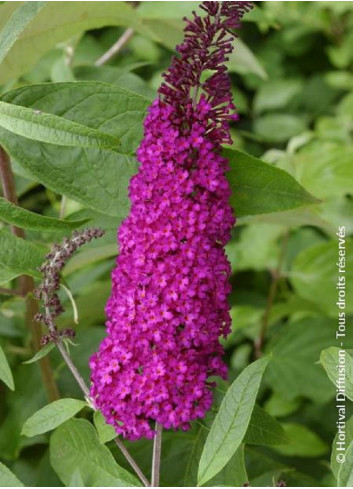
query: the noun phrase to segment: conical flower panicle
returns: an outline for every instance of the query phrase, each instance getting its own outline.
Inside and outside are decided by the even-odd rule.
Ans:
[[[178,49],[182,57],[174,59],[160,90],[160,97],[151,106],[145,122],[144,138],[138,150],[139,172],[130,182],[129,193],[132,204],[130,214],[121,225],[118,236],[120,251],[112,277],[113,283],[111,296],[107,304],[107,335],[90,361],[92,386],[91,395],[96,405],[116,431],[128,439],[151,438],[155,434],[149,422],[155,420],[166,428],[188,429],[190,421],[204,416],[212,402],[210,377],[216,375],[226,378],[226,367],[222,360],[223,351],[218,336],[228,334],[230,327],[229,307],[226,299],[231,289],[228,279],[231,271],[224,249],[235,221],[229,204],[230,188],[225,176],[229,164],[219,153],[221,143],[229,140],[228,120],[233,117],[229,83],[223,64],[232,47],[226,30],[237,26],[242,13],[249,7],[247,2],[204,2],[202,6],[207,14],[203,19],[194,14],[194,20],[186,25],[186,40]],[[206,69],[215,73],[201,85],[201,74]]]

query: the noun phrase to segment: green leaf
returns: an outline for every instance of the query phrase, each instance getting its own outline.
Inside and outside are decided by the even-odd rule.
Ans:
[[[4,198],[0,197],[0,219],[6,222],[21,228],[26,229],[42,231],[49,231],[56,232],[59,230],[67,231],[68,232],[79,227],[87,222],[87,219],[78,221],[67,221],[44,216],[27,210],[15,205]]]
[[[247,468],[250,475],[248,483],[249,482],[251,486],[259,487],[274,486],[274,480],[277,481],[281,472],[286,469],[285,465],[271,457],[272,453],[264,452],[254,447],[250,446],[246,448],[246,458]]]
[[[296,177],[301,184],[320,198],[325,199],[336,196],[343,196],[347,194],[351,194],[353,186],[353,173],[352,169],[353,149],[351,145],[327,141],[316,141],[301,150],[295,157],[293,162],[295,170]]]
[[[1,380],[10,388],[8,389],[14,390],[15,388],[12,373],[5,355],[0,345],[0,380]]]
[[[244,440],[245,443],[259,445],[280,445],[288,443],[289,439],[280,423],[274,418],[260,407],[255,405]]]
[[[96,246],[89,249],[84,250],[77,254],[73,257],[65,268],[65,275],[69,275],[76,271],[81,269],[86,266],[91,264],[111,257],[115,257],[118,252],[116,243],[99,246]]]
[[[232,189],[231,203],[237,216],[242,216],[267,213],[286,210],[306,205],[314,204],[319,201],[312,196],[290,175],[286,172],[270,165],[254,157],[242,152],[228,149],[223,151],[223,155],[229,160],[230,166],[230,170],[227,175]]]
[[[234,272],[238,272],[241,270],[247,270],[251,269],[257,271],[274,269],[278,263],[279,245],[279,239],[283,232],[283,227],[275,224],[269,224],[255,223],[244,227],[240,236],[239,240],[228,243],[226,247],[227,255]],[[257,246],[260,241],[262,246]]]
[[[229,71],[238,73],[243,74],[254,74],[265,80],[269,78],[265,70],[256,57],[250,49],[241,39],[237,38],[234,44],[234,51],[230,54],[228,64]]]
[[[270,398],[266,401],[265,406],[266,411],[272,416],[279,417],[285,417],[296,412],[299,408],[301,403],[301,399],[292,399],[290,400],[278,393],[273,393]]]
[[[277,445],[273,446],[274,450],[286,456],[313,457],[318,457],[323,455],[328,452],[328,447],[326,443],[324,443],[318,435],[306,427],[297,423],[283,423],[283,427],[289,441],[284,446]]]
[[[35,362],[46,356],[55,348],[55,344],[53,343],[49,343],[46,345],[37,352],[30,360],[21,363],[26,364],[30,364]]]
[[[79,400],[66,398],[64,399],[60,399],[49,404],[32,415],[25,423],[22,429],[22,434],[29,437],[44,433],[54,429],[66,421],[71,418],[86,406],[86,402]]]
[[[113,136],[71,121],[65,118],[24,107],[0,101],[0,126],[7,130],[23,137],[46,143],[50,143],[62,146],[69,146],[85,148],[99,148],[115,150],[119,144],[119,140]]]
[[[73,474],[70,480],[68,487],[84,487],[84,485],[81,474],[79,470],[76,470]]]
[[[0,283],[5,283],[8,281],[8,277],[14,278],[23,274],[35,277],[40,278],[40,274],[36,269],[42,264],[45,254],[45,250],[34,244],[17,237],[3,230],[0,230],[0,264],[1,276]],[[4,275],[2,270],[4,270]]]
[[[117,434],[114,429],[112,425],[107,424],[103,415],[100,411],[95,411],[93,419],[94,419],[94,425],[95,425],[100,443],[104,444],[116,438]]]
[[[85,487],[126,487],[141,486],[138,480],[128,472],[117,464],[108,448],[104,445],[100,444],[95,429],[87,420],[81,419],[72,419],[57,429],[52,436],[50,442],[50,458],[52,466],[64,484],[68,485],[70,482],[74,473],[79,469]]]
[[[251,416],[263,374],[271,357],[265,357],[248,366],[233,383],[226,393],[206,441],[202,454],[199,466],[198,477],[198,485],[203,485],[223,468],[240,445],[246,432]]]
[[[74,73],[77,80],[88,81],[99,81],[116,85],[137,93],[152,99],[156,97],[156,91],[151,89],[144,80],[135,74],[130,72],[125,69],[119,68],[115,66],[106,66],[79,66],[74,69]]]
[[[256,119],[254,125],[255,133],[262,137],[266,142],[275,143],[285,142],[294,136],[306,130],[306,124],[300,117],[289,114],[280,114],[274,113],[272,114],[267,114]]]
[[[161,8],[161,5],[156,2],[142,2],[139,6],[138,11],[140,15],[143,19],[175,19],[180,21],[183,17],[189,15],[192,11],[198,9],[199,3],[195,1],[184,1],[182,2],[172,2],[168,4],[168,8]]]
[[[345,385],[345,395],[351,400],[353,400],[353,358],[343,349],[335,347],[331,347],[322,351],[320,357],[320,363],[324,368],[329,378],[336,387],[339,385]],[[341,372],[338,371],[340,367]]]
[[[341,428],[341,436],[339,436],[339,432],[337,432],[332,444],[331,461],[331,465],[332,471],[336,479],[338,478],[338,475],[346,454],[346,450],[353,442],[353,416],[351,416],[346,423],[345,426],[344,435]]]
[[[220,472],[207,482],[207,487],[241,487],[248,482],[248,477],[246,469],[245,460],[244,446],[242,443],[232,456],[227,464],[223,468]]]
[[[256,94],[254,101],[254,110],[259,113],[269,110],[279,109],[287,106],[294,96],[301,92],[302,86],[302,81],[295,79],[281,79],[279,80],[272,80],[262,84]]]
[[[351,442],[346,451],[345,456],[345,461],[341,465],[339,469],[337,483],[337,487],[353,487],[353,442]]]
[[[183,460],[183,469],[185,466],[185,472],[183,480],[179,481],[181,486],[192,487],[197,485],[197,476],[198,466],[202,452],[209,430],[203,426],[199,426],[197,431],[189,443],[189,447],[181,445],[183,451],[178,460]],[[244,456],[244,445],[242,444],[233,455],[228,462],[216,476],[207,481],[207,487],[218,487],[229,486],[241,487],[248,481],[248,477],[246,471]],[[187,459],[183,459],[185,452],[189,452]],[[175,461],[173,461],[173,466],[177,467]],[[205,423],[208,424],[208,419]]]
[[[18,480],[16,476],[3,464],[0,461],[0,487],[24,487],[24,484]]]
[[[322,311],[331,316],[336,318],[338,311],[338,307],[336,303],[338,300],[337,279],[338,269],[337,264],[339,255],[338,244],[335,239],[325,243],[312,246],[302,251],[295,260],[290,273],[290,279],[298,295],[319,305]],[[352,239],[347,239],[345,243],[346,252],[345,263],[345,279],[346,287],[353,282],[353,254],[348,252],[352,247]],[[346,300],[345,309],[346,314],[353,313],[353,302]],[[320,294],[316,293],[320,289]]]
[[[11,156],[33,178],[52,190],[65,195],[105,214],[125,217],[130,204],[127,195],[127,189],[130,178],[136,173],[137,163],[133,155],[142,137],[143,122],[150,100],[140,95],[120,87],[99,82],[73,82],[27,86],[9,92],[2,98],[7,102],[26,106],[59,115],[65,114],[65,119],[103,131],[121,140],[119,153],[102,149],[59,146],[27,139],[0,128],[0,140]]]
[[[336,329],[336,321],[323,317],[311,317],[288,323],[268,345],[265,351],[273,353],[272,360],[267,370],[265,380],[275,391],[290,400],[303,396],[308,398],[315,402],[328,402],[334,395],[334,390],[331,386],[322,368],[316,363],[322,350],[330,346],[334,340]]]
[[[48,2],[42,1],[37,1],[35,2],[26,2],[17,9],[12,15],[1,31],[0,34],[0,64],[23,31],[45,5]]]
[[[6,403],[8,407],[8,415],[0,422],[0,449],[1,457],[7,460],[13,460],[18,458],[22,447],[29,446],[33,443],[43,443],[43,438],[37,437],[29,439],[19,435],[24,422],[33,412],[41,408],[47,401],[45,390],[40,388],[42,381],[40,371],[37,365],[29,365],[25,366],[20,364],[14,371],[14,380],[16,388],[16,392],[9,392],[6,398]]]
[[[137,13],[132,7],[124,2],[113,3],[109,2],[94,1],[90,2],[70,2],[66,4],[64,10],[59,2],[48,2],[31,23],[24,30],[4,60],[0,70],[0,85],[15,78],[24,73],[32,66],[48,51],[61,42],[70,39],[86,30],[97,29],[106,26],[129,26],[142,29]],[[0,6],[0,20],[7,7],[6,3]]]

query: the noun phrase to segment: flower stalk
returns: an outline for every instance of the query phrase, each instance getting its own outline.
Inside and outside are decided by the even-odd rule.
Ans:
[[[62,245],[55,245],[52,250],[46,257],[46,261],[40,268],[43,278],[42,282],[35,291],[35,297],[43,302],[44,308],[43,312],[38,312],[35,317],[35,320],[43,323],[48,328],[48,334],[44,335],[41,340],[42,345],[51,342],[55,343],[62,357],[72,374],[84,395],[89,405],[95,410],[94,403],[90,396],[89,389],[66,348],[64,340],[73,338],[75,334],[72,329],[66,329],[59,331],[56,325],[56,319],[64,310],[58,295],[58,291],[60,288],[60,273],[67,261],[79,247],[93,240],[102,237],[105,232],[99,228],[90,228],[80,232],[76,231],[71,238],[65,238]],[[148,481],[135,461],[119,438],[115,438],[115,442],[135,472],[146,487],[150,486]]]
[[[155,432],[153,448],[152,467],[151,487],[159,487],[160,483],[160,475],[161,459],[162,437],[163,426],[156,422],[155,427]]]

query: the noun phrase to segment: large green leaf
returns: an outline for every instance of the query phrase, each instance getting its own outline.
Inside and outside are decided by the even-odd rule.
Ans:
[[[64,5],[60,2],[48,2],[31,23],[24,30],[2,63],[0,71],[0,85],[24,73],[40,59],[42,55],[59,43],[79,34],[86,30],[99,28],[110,25],[129,26],[141,29],[140,22],[136,13],[132,7],[125,2],[117,2],[94,1],[90,2],[68,2]],[[7,13],[8,7],[6,3],[0,6],[0,18]]]
[[[297,257],[290,273],[290,279],[298,295],[319,305],[322,310],[327,314],[333,317],[337,316],[338,307],[336,303],[338,299],[337,281],[338,269],[337,264],[339,256],[338,243],[334,240],[312,246],[302,251]],[[352,248],[352,239],[347,239],[345,246],[346,253],[345,260],[345,278],[346,290],[352,282],[353,284],[353,253],[349,252]],[[345,309],[346,313],[353,313],[353,302],[346,299]],[[319,294],[316,292],[320,290]]]
[[[13,204],[0,196],[0,219],[6,222],[21,228],[26,229],[44,231],[50,231],[54,232],[61,230],[68,232],[81,226],[89,220],[86,219],[78,221],[68,221],[40,215]]]
[[[198,477],[198,484],[203,485],[223,468],[241,444],[247,429],[255,403],[256,398],[260,385],[263,374],[269,361],[270,357],[265,357],[248,366],[233,383],[226,393],[206,441],[202,454],[199,466]]]
[[[60,399],[49,404],[33,414],[25,423],[22,429],[22,434],[29,437],[44,433],[54,429],[66,421],[71,418],[86,406],[85,401],[67,398]]]
[[[314,203],[318,201],[306,191],[293,177],[283,170],[274,167],[258,159],[243,152],[227,149],[223,153],[230,163],[230,170],[227,174],[231,187],[233,191],[231,199],[231,203],[237,216],[242,216],[267,213],[286,210]]]
[[[268,345],[266,351],[272,352],[273,358],[267,370],[265,379],[274,390],[289,399],[294,399],[299,396],[303,396],[313,400],[313,402],[328,402],[334,395],[335,390],[331,386],[322,367],[316,363],[319,358],[321,350],[330,346],[335,339],[336,321],[323,317],[309,318],[311,317],[288,323],[281,331]]]
[[[336,347],[331,347],[322,351],[320,357],[320,363],[324,368],[329,378],[336,387],[340,385],[345,387],[345,394],[349,399],[353,401],[353,360],[352,356],[344,350]]]
[[[99,82],[70,82],[64,83],[34,85],[17,89],[7,93],[2,99],[8,102],[62,116],[71,121],[100,130],[120,139],[119,153],[108,151],[103,149],[75,148],[67,146],[59,146],[27,139],[0,128],[0,140],[9,153],[32,177],[56,192],[63,194],[106,214],[117,216],[125,216],[129,206],[127,195],[128,182],[137,169],[137,164],[133,154],[142,137],[142,123],[150,101],[145,97],[120,87]]]
[[[86,148],[99,148],[115,150],[119,144],[119,140],[113,136],[71,121],[67,119],[40,111],[1,101],[0,102],[0,126],[5,129],[18,135],[27,138],[46,143],[50,143],[62,146],[70,146]]]
[[[0,230],[0,264],[1,276],[0,283],[6,283],[10,278],[14,278],[23,274],[35,277],[40,277],[40,273],[36,270],[42,263],[44,259],[45,251],[38,246],[15,236],[4,230]]]
[[[0,487],[23,487],[24,485],[23,483],[19,481],[15,475],[3,464],[0,461]]]
[[[338,472],[337,485],[339,487],[353,487],[353,442],[351,442],[346,450],[344,463],[342,463],[340,467]]]
[[[17,39],[23,31],[45,5],[48,2],[42,1],[35,2],[26,2],[22,5],[14,12],[0,33],[0,65],[3,60]]]
[[[69,485],[74,474],[78,470],[86,487],[132,487],[141,485],[137,479],[124,469],[117,464],[108,448],[99,442],[95,429],[89,422],[83,419],[72,419],[67,422],[56,430],[52,436],[50,442],[50,458],[52,466],[64,484]]]
[[[14,390],[14,382],[11,370],[5,355],[0,345],[0,380],[1,380],[12,390]]]

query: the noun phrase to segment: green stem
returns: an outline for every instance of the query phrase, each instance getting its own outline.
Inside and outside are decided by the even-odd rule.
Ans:
[[[269,322],[270,313],[277,293],[278,285],[281,276],[283,264],[287,248],[289,236],[289,231],[286,231],[283,237],[282,242],[281,249],[278,261],[277,267],[272,273],[272,279],[269,291],[267,300],[267,304],[262,318],[262,322],[259,336],[255,342],[255,358],[259,358],[261,357]]]

